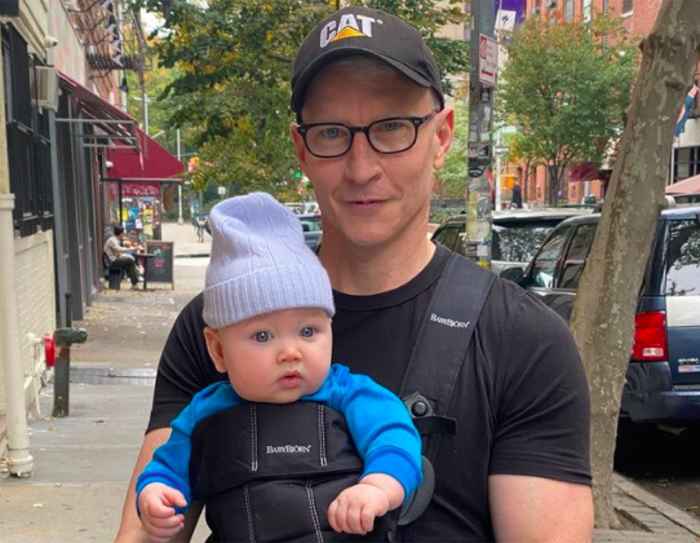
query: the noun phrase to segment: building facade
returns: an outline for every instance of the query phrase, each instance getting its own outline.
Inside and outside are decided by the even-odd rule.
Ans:
[[[526,17],[539,16],[565,21],[588,21],[600,14],[606,13],[612,16],[620,16],[626,30],[641,40],[651,32],[662,4],[662,0],[526,0]],[[700,173],[700,93],[698,93],[688,113],[683,132],[674,141],[673,157],[669,165],[669,184]],[[562,203],[579,204],[587,197],[593,196],[597,199],[604,197],[605,179],[597,179],[595,173],[581,165],[574,165],[565,173],[565,182],[562,188]],[[521,182],[527,200],[535,205],[544,205],[547,185],[547,173],[544,165],[520,174]],[[612,164],[602,164],[599,169],[609,172]],[[700,63],[694,81],[700,80]]]
[[[14,475],[30,475],[33,468],[27,429],[27,413],[38,410],[38,393],[46,376],[45,338],[51,338],[57,328],[69,325],[75,319],[82,319],[102,284],[104,232],[111,219],[106,203],[107,152],[119,149],[133,152],[123,160],[136,160],[146,176],[150,170],[149,138],[138,129],[138,123],[125,112],[125,70],[141,70],[143,54],[126,54],[123,29],[128,25],[138,48],[144,43],[137,14],[125,11],[119,0],[10,0],[0,3],[1,56],[0,115],[0,173],[0,315],[0,458]],[[161,156],[152,150],[150,157]]]

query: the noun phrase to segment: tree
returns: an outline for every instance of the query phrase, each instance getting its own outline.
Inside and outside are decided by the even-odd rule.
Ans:
[[[633,338],[634,315],[645,269],[639,264],[648,260],[658,214],[663,206],[674,127],[684,97],[688,91],[700,54],[700,12],[697,8],[697,0],[664,0],[653,31],[642,43],[642,62],[632,98],[618,159],[615,164],[602,215],[590,255],[583,273],[573,311],[572,329],[589,378],[592,409],[592,436],[591,441],[596,523],[601,528],[615,526],[617,522],[612,504],[612,468],[620,401]]]
[[[163,67],[179,69],[178,76],[165,89],[160,98],[174,104],[168,121],[174,125],[195,127],[202,160],[197,180],[204,183],[213,181],[236,185],[242,189],[288,190],[291,176],[297,167],[288,136],[289,124],[293,119],[289,108],[291,67],[296,50],[312,27],[335,9],[335,2],[326,0],[213,0],[201,4],[180,0],[166,2],[144,0],[144,5],[162,15],[164,22],[157,34],[161,37],[157,50]],[[440,38],[435,33],[445,24],[464,21],[461,1],[440,2],[436,0],[412,1],[377,0],[351,3],[368,5],[399,14],[415,24],[424,35],[448,73],[467,70],[468,51],[465,42]]]
[[[469,122],[469,112],[468,105],[463,98],[459,98],[454,102],[455,118],[455,131],[453,143],[446,157],[444,167],[436,172],[436,179],[440,187],[440,197],[445,198],[464,198],[465,182],[467,178],[467,157]]]
[[[499,114],[507,124],[514,125],[519,131],[530,157],[547,165],[549,176],[548,203],[556,204],[562,178],[568,164],[580,161],[601,162],[607,143],[622,131],[624,116],[629,100],[631,83],[636,67],[637,56],[619,21],[601,17],[590,23],[551,22],[535,16],[527,20],[515,33],[508,49],[508,60],[501,75],[497,95]]]

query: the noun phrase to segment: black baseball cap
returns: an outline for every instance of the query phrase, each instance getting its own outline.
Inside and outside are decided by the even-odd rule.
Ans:
[[[298,116],[303,106],[305,93],[309,84],[322,68],[332,61],[347,56],[360,54],[374,57],[386,63],[419,85],[435,90],[444,108],[444,99],[439,68],[426,44],[417,30],[399,18],[385,12],[365,7],[356,6],[343,8],[330,16],[317,25],[305,39],[298,52],[293,67],[291,108]]]

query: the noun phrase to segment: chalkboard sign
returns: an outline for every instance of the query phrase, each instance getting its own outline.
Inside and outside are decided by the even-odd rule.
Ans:
[[[174,275],[173,271],[174,253],[174,242],[168,241],[157,241],[151,240],[146,242],[146,251],[149,256],[145,259],[145,280],[148,282],[160,282],[171,283],[174,290]]]

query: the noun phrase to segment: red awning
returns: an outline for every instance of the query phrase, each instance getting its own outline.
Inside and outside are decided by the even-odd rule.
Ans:
[[[107,158],[113,165],[107,169],[105,181],[148,182],[174,182],[178,183],[183,180],[177,176],[184,174],[185,168],[180,161],[165,149],[155,140],[136,127],[135,129],[140,143],[140,152],[132,149],[107,149]]]
[[[700,175],[697,175],[667,186],[665,190],[666,194],[673,195],[683,195],[700,194]]]
[[[570,167],[569,176],[570,181],[577,182],[591,181],[593,180],[600,179],[600,175],[598,165],[588,162],[584,162],[578,163]]]

